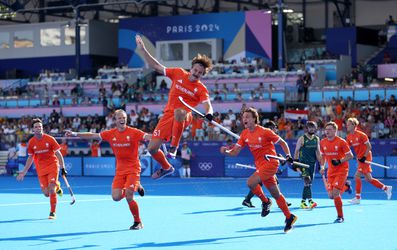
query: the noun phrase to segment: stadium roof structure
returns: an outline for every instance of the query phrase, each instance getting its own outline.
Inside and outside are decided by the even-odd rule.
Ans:
[[[61,21],[73,19],[88,20],[100,20],[112,22],[117,22],[122,18],[157,16],[182,15],[216,12],[239,11],[277,8],[276,7],[280,0],[164,0],[160,1],[156,0],[0,0],[0,25],[20,23],[33,23],[42,22]],[[300,5],[315,4],[321,2],[333,3],[336,7],[340,16],[346,16],[351,5],[351,0],[282,0],[283,4]]]

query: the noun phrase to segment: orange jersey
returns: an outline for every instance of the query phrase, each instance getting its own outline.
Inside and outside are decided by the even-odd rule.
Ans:
[[[145,133],[138,129],[130,127],[126,127],[124,131],[121,132],[116,128],[109,130],[104,131],[99,134],[101,138],[109,143],[115,155],[116,159],[116,175],[133,174],[139,174],[141,170],[138,154],[139,141],[143,140]]]
[[[55,154],[56,151],[60,150],[60,146],[57,142],[54,137],[53,137],[44,133],[42,137],[43,138],[39,139],[35,136],[30,139],[28,143],[28,155],[33,157],[37,172],[38,176],[46,175],[52,172],[57,172],[59,164],[58,159]]]
[[[354,150],[358,159],[363,157],[366,151],[367,146],[365,145],[370,143],[368,137],[364,132],[357,130],[355,130],[353,134],[348,134],[346,138],[346,140],[349,145],[349,146],[353,147]],[[368,156],[367,154],[367,159],[371,158],[372,154],[370,150]]]
[[[348,169],[349,167],[348,162],[344,162],[337,166],[334,166],[331,161],[334,159],[339,160],[345,157],[346,155],[347,154],[351,152],[349,146],[345,140],[340,137],[336,136],[335,137],[335,138],[331,141],[326,138],[322,139],[320,142],[320,152],[327,162],[328,166],[328,174],[329,176],[333,176],[339,174],[348,174]]]
[[[63,143],[61,144],[60,145],[60,151],[62,155],[62,156],[66,156],[68,153],[68,146],[65,142],[65,144]]]
[[[90,149],[91,147],[91,156],[94,157],[99,157],[99,155],[100,145],[98,144],[91,144]]]
[[[276,166],[276,170],[278,166],[278,160],[274,159],[270,159],[268,162],[265,158],[265,155],[272,155],[276,156],[276,152],[274,144],[280,140],[280,137],[271,130],[258,125],[257,125],[252,133],[249,129],[244,129],[241,134],[237,144],[242,147],[248,145],[249,148],[254,157],[256,167],[263,167],[270,164],[269,162]]]
[[[181,103],[178,98],[180,95],[184,100],[185,102],[194,107],[203,102],[209,99],[209,94],[207,89],[202,82],[198,80],[191,83],[188,78],[189,73],[181,68],[165,68],[165,76],[169,77],[173,81],[169,93],[168,102],[166,106],[165,111],[169,110],[173,110],[178,108],[182,108],[189,112],[191,111]]]

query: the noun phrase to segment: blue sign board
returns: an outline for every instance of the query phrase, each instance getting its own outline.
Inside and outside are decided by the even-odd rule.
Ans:
[[[177,159],[167,159],[172,166],[173,166],[175,170],[173,174],[170,176],[179,176],[179,170],[182,166],[180,158],[175,158]],[[152,163],[153,169],[153,173],[161,167],[159,163],[157,161],[153,160]]]
[[[190,165],[191,171],[191,176],[196,177],[223,177],[224,175],[224,157],[220,155],[218,156],[197,156],[193,158]]]
[[[68,173],[68,175],[73,176],[82,176],[82,158],[80,157],[64,157],[65,167]]]
[[[142,156],[140,157],[141,169],[141,176],[151,176],[151,172],[152,160],[150,156]]]
[[[114,176],[115,174],[115,157],[85,157],[84,156],[83,161],[84,176]]]
[[[397,178],[397,156],[390,156],[386,157],[386,164],[391,168],[386,170],[387,177]]]
[[[250,157],[242,157],[238,156],[240,157],[225,157],[224,163],[225,169],[225,176],[228,177],[247,177],[251,176],[254,172],[256,170],[252,169],[243,167],[236,166],[237,163],[254,167],[254,161],[252,156]]]

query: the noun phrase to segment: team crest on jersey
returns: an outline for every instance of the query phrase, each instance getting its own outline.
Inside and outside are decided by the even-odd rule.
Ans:
[[[182,84],[183,82],[181,79],[176,81],[180,83]]]
[[[248,137],[246,140],[245,138],[245,143],[248,143],[249,142]]]
[[[260,144],[262,142],[262,138],[260,137],[258,139]]]
[[[115,137],[111,140],[116,141],[116,138]]]
[[[335,151],[339,150],[338,149],[338,146],[335,146]]]
[[[46,145],[47,149],[49,146],[49,144],[47,142]]]
[[[323,149],[324,151],[327,150],[327,147],[324,146]]]
[[[35,146],[33,147],[34,151],[37,147]]]
[[[130,136],[126,136],[127,141],[131,140],[130,139]]]
[[[197,88],[194,88],[193,92],[194,91],[195,94],[198,90]]]
[[[355,138],[357,142],[359,139],[359,138]]]

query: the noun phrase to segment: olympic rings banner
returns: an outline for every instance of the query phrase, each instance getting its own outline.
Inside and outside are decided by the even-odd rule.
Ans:
[[[223,156],[195,156],[191,161],[190,167],[191,169],[191,176],[194,177],[223,177],[224,175],[224,160]]]
[[[80,157],[64,157],[65,167],[68,173],[68,175],[73,176],[82,176],[82,158]]]

